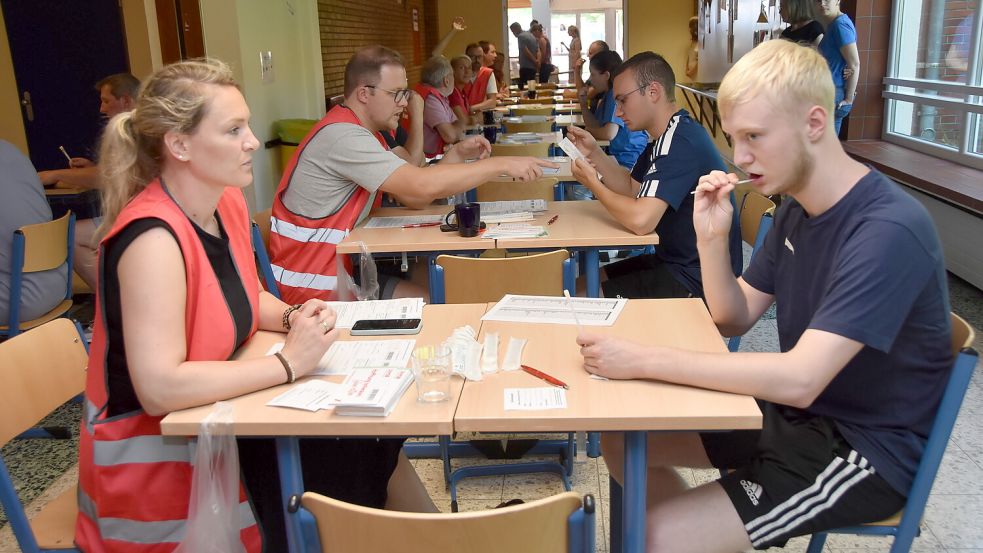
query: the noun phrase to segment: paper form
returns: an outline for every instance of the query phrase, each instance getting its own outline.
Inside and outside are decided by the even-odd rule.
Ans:
[[[356,321],[366,319],[401,319],[422,318],[423,302],[422,298],[400,298],[402,299],[357,301],[345,302],[324,302],[336,312],[336,318],[335,328],[351,328]]]
[[[542,387],[540,388],[505,388],[504,393],[504,410],[536,410],[563,409],[567,408],[566,390],[556,387]]]
[[[292,387],[283,393],[270,400],[266,405],[299,409],[315,412],[321,409],[326,409],[334,407],[330,403],[331,398],[339,388],[339,384],[318,380],[309,380]]]
[[[401,340],[376,340],[342,341],[335,342],[322,357],[312,375],[346,375],[356,368],[372,367],[379,368],[406,368],[416,342],[415,338]],[[273,346],[267,354],[271,355],[283,348],[284,343],[278,343]]]
[[[482,236],[488,239],[532,238],[536,238],[549,236],[544,226],[536,226],[525,223],[503,223],[486,231]]]
[[[495,213],[540,212],[547,211],[547,202],[542,199],[531,199],[529,200],[509,200],[499,201],[479,202],[481,213],[483,215]]]
[[[613,326],[628,300],[624,299],[592,298],[570,298],[568,307],[567,299],[561,296],[529,296],[508,294],[482,317],[482,321],[501,321],[535,323],[547,323],[577,325],[577,318],[582,326]],[[576,311],[576,317],[571,309]]]
[[[443,222],[445,215],[413,215],[411,216],[377,217],[371,217],[363,227],[367,229],[390,228],[401,228],[405,225]]]

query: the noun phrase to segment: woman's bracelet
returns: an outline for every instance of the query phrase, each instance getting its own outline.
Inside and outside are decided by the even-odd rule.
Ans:
[[[291,326],[289,318],[292,313],[302,307],[302,304],[296,304],[287,308],[284,312],[282,316],[282,325],[284,329],[289,330],[291,329]]]
[[[296,377],[295,372],[289,362],[284,355],[280,352],[275,352],[274,355],[281,363],[283,366],[287,376],[287,383],[293,383]]]

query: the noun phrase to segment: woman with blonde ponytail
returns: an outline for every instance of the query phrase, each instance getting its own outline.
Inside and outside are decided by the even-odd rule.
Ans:
[[[318,300],[290,307],[260,288],[249,235],[250,218],[242,190],[252,182],[251,158],[259,144],[249,127],[249,110],[228,66],[214,59],[185,61],[162,68],[147,80],[132,111],[115,116],[107,126],[101,145],[100,168],[104,182],[104,222],[101,228],[96,318],[87,374],[85,410],[81,427],[79,511],[75,540],[84,552],[171,551],[184,537],[191,485],[191,450],[183,440],[160,436],[159,420],[171,411],[212,403],[283,383],[309,374],[337,335],[334,312]],[[247,552],[285,549],[272,443],[254,440],[252,445],[240,444],[240,456],[248,494],[241,492],[239,537]],[[319,468],[342,482],[314,480],[314,485],[348,501],[361,501],[360,493],[375,493],[385,503],[385,490],[400,444],[354,442],[318,441]],[[278,354],[251,360],[228,360],[258,329],[286,332],[284,348]],[[264,526],[262,539],[256,519]]]

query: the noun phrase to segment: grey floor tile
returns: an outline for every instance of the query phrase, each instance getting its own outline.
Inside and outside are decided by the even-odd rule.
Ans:
[[[958,417],[954,427],[951,439],[960,449],[967,450],[979,450],[983,449],[983,413],[979,414],[965,413]]]
[[[983,526],[979,525],[983,517],[983,495],[945,495],[937,494],[930,497],[925,516],[925,523],[945,548],[983,548]]]
[[[745,352],[776,352],[780,351],[776,322],[774,319],[762,319],[742,337],[740,351]]]
[[[983,494],[983,469],[962,450],[951,445],[947,449],[932,489],[933,494],[950,495],[976,495]]]
[[[888,553],[893,542],[893,537],[865,536],[838,534],[832,534],[827,537],[826,548],[832,553]],[[915,539],[911,549],[912,553],[945,553],[946,550],[939,540],[927,526],[923,523],[920,536]]]
[[[963,452],[974,462],[983,469],[983,450],[963,449]]]

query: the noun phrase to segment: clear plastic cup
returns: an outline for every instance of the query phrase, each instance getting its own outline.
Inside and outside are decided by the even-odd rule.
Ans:
[[[412,365],[417,391],[417,401],[430,403],[445,401],[450,398],[451,354],[449,348],[441,346],[426,346],[418,348],[413,352]]]

